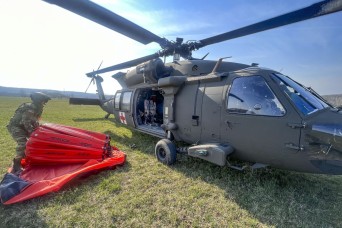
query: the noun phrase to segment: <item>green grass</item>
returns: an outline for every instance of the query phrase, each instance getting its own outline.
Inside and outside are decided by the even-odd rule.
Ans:
[[[342,176],[333,176],[305,174],[272,169],[241,172],[218,166],[191,157],[179,156],[176,164],[170,167],[163,165],[157,161],[154,155],[154,147],[158,139],[138,132],[113,122],[113,118],[108,120],[103,118],[105,113],[96,106],[69,106],[67,100],[55,100],[48,102],[43,115],[43,121],[62,124],[110,134],[114,145],[127,153],[127,161],[125,165],[114,170],[108,170],[70,184],[61,191],[13,205],[0,205],[0,227],[342,227]],[[5,127],[16,108],[28,98],[14,98],[0,97],[0,145],[1,149],[0,170],[4,175],[15,152],[15,145]],[[130,144],[135,144],[137,148],[131,149]]]

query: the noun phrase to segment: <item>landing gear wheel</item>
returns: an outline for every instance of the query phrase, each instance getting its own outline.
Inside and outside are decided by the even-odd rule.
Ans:
[[[167,139],[163,139],[157,142],[155,149],[155,154],[158,160],[159,161],[164,164],[169,165],[171,165],[175,163],[176,161],[176,147],[174,143]]]

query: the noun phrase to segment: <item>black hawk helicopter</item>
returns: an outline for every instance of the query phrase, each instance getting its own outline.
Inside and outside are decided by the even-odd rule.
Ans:
[[[154,54],[93,71],[86,75],[96,82],[100,99],[95,102],[87,100],[70,100],[71,103],[98,104],[109,114],[114,114],[116,120],[145,133],[162,138],[156,145],[155,150],[156,157],[160,162],[170,165],[176,162],[176,153],[182,153],[203,159],[221,166],[227,165],[240,170],[246,167],[232,165],[228,159],[232,158],[253,163],[252,168],[258,168],[270,165],[277,168],[311,173],[342,174],[342,111],[332,106],[313,90],[274,70],[261,68],[256,64],[251,65],[228,62],[224,62],[222,58],[216,61],[192,58],[192,52],[206,46],[317,17],[337,12],[342,10],[342,0],[330,0],[319,2],[304,8],[244,27],[201,40],[184,42],[182,38],[171,41],[160,37],[124,18],[88,0],[44,0],[59,6],[144,44],[155,42],[161,46],[161,50]],[[121,72],[112,75],[123,87],[110,99],[106,99],[101,86],[102,78],[97,74],[131,68],[127,73]],[[174,62],[164,63],[159,57],[174,56]],[[182,142],[188,146],[176,147],[176,142]]]

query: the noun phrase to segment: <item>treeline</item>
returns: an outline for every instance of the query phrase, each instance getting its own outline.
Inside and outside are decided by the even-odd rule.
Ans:
[[[25,97],[29,97],[31,93],[38,92],[42,92],[48,95],[53,98],[71,98],[75,97],[80,98],[91,98],[96,99],[98,98],[97,94],[69,91],[62,91],[54,90],[40,89],[20,88],[8,87],[4,87],[0,86],[0,96],[4,96]]]
[[[338,94],[336,95],[327,95],[323,96],[327,101],[336,107],[342,107],[342,94]]]

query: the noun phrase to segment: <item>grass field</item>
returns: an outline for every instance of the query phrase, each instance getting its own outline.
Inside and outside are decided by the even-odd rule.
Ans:
[[[0,227],[342,227],[342,177],[321,175],[304,174],[273,169],[241,172],[218,166],[194,158],[179,156],[176,164],[170,167],[160,164],[154,156],[154,147],[158,139],[135,131],[117,123],[113,123],[113,119],[105,120],[103,111],[99,107],[85,106],[69,106],[67,100],[52,100],[47,104],[43,116],[43,121],[73,126],[89,130],[110,134],[115,145],[127,153],[127,163],[115,170],[105,171],[78,181],[58,192],[10,206],[0,206]],[[9,166],[14,155],[15,145],[5,127],[16,108],[29,98],[16,98],[0,97],[0,146],[1,150],[0,165],[0,172],[4,174]],[[133,144],[137,145],[134,149],[129,146]]]

